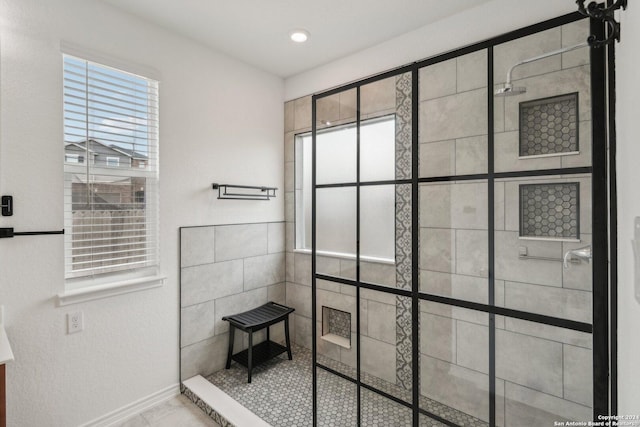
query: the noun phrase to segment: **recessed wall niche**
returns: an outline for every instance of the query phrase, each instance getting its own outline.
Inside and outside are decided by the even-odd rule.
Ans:
[[[579,182],[563,183],[523,184],[519,186],[520,204],[520,237],[527,238],[564,240],[579,240]]]
[[[532,157],[575,154],[579,152],[578,125],[578,92],[523,102],[519,103],[519,118],[520,124],[519,157]]]
[[[324,306],[322,306],[322,339],[346,348],[351,348],[351,313]]]

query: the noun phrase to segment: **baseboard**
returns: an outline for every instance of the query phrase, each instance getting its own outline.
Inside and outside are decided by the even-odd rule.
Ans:
[[[107,427],[123,421],[152,407],[162,402],[172,398],[180,394],[180,388],[179,384],[175,384],[158,391],[104,415],[80,426],[81,427]]]

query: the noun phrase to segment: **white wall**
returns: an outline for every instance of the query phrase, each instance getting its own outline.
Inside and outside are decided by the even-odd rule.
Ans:
[[[63,236],[22,237],[0,240],[0,303],[5,305],[6,327],[17,360],[7,368],[8,426],[72,426],[84,423],[158,391],[177,384],[179,372],[178,353],[178,227],[189,225],[277,221],[284,220],[283,192],[272,202],[218,201],[210,187],[211,182],[283,186],[283,81],[95,1],[71,0],[1,0],[0,49],[0,193],[14,195],[15,217],[0,219],[0,227],[12,226],[17,230],[53,230],[63,228],[62,66],[59,42],[66,41],[115,58],[152,68],[160,72],[160,128],[161,270],[168,277],[163,287],[57,309],[55,295],[63,290]],[[66,313],[83,309],[86,330],[76,335],[66,335]]]
[[[640,323],[640,304],[634,297],[634,262],[630,242],[634,235],[633,224],[634,218],[640,215],[640,197],[637,187],[640,177],[640,170],[637,164],[640,158],[640,143],[636,126],[638,110],[636,106],[640,90],[640,81],[637,77],[637,71],[640,67],[640,57],[637,53],[640,45],[640,10],[637,4],[630,2],[628,9],[620,14],[622,25],[622,42],[617,45],[617,91],[618,170],[619,248],[619,302],[619,356],[618,361],[619,377],[619,414],[640,414],[640,364],[637,356],[640,352],[640,340],[636,331]],[[495,0],[489,3],[467,11],[323,66],[289,78],[285,82],[285,98],[289,100],[320,91],[457,48],[519,28],[577,10],[574,2],[545,0],[535,1]]]
[[[573,1],[545,0],[531,1],[494,0],[485,4],[472,8],[430,25],[421,28],[328,64],[288,78],[285,82],[285,99],[289,100],[331,88],[394,68],[471,44],[532,24],[578,10]]]
[[[620,14],[622,29],[621,43],[616,46],[617,121],[618,211],[618,269],[619,279],[618,290],[619,294],[618,303],[618,331],[619,354],[618,360],[619,400],[619,414],[640,414],[640,341],[638,333],[640,322],[640,296],[634,298],[634,257],[630,241],[634,238],[634,218],[640,216],[640,194],[638,190],[640,179],[640,169],[638,165],[640,158],[640,140],[637,129],[638,117],[637,105],[640,94],[640,81],[637,76],[640,65],[640,58],[638,51],[640,44],[640,5],[636,2],[630,2],[628,9]],[[635,280],[640,282],[640,276],[636,276]],[[640,265],[638,265],[638,274],[640,275]]]

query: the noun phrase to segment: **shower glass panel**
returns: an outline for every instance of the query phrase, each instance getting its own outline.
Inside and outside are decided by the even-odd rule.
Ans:
[[[369,119],[362,122],[360,130],[360,138],[361,142],[360,153],[360,182],[383,181],[394,180],[395,174],[395,127],[396,123],[394,115],[388,115],[379,118]]]
[[[357,311],[356,294],[356,287],[323,280],[318,280],[316,284],[317,288],[316,303],[317,320],[316,325],[317,336],[316,340],[318,363],[353,379],[357,378],[356,371],[357,343],[356,335],[356,315]]]
[[[503,419],[506,426],[521,425],[552,425],[559,420],[572,420],[583,421],[592,419],[593,385],[590,373],[593,365],[590,334],[568,330],[561,328],[497,316],[496,343],[496,370],[497,398],[505,404],[496,406],[497,420]]]
[[[412,400],[412,349],[411,298],[363,288],[360,293],[360,302],[361,324],[360,332],[361,354],[361,382],[410,404]]]
[[[366,389],[362,389],[361,426],[383,426],[406,427],[412,426],[412,409]]]
[[[458,425],[488,425],[490,388],[489,373],[489,314],[481,312],[427,301],[420,301],[420,409]]]
[[[316,228],[317,250],[316,258],[317,266],[317,273],[343,278],[355,279],[356,233],[356,187],[332,187],[330,188],[320,188],[316,190]]]
[[[318,100],[316,104],[316,184],[354,183],[356,179],[357,134],[356,119],[356,90],[349,90]]]
[[[580,45],[597,26],[575,13],[433,58],[346,87],[314,96],[317,175],[315,216],[316,232],[313,304],[317,367],[318,424],[519,426],[544,425],[558,421],[586,421],[608,412],[607,247],[606,131],[592,125],[604,121],[605,57]],[[339,383],[332,417],[327,416],[328,377]]]
[[[592,85],[589,47],[580,47],[590,33],[589,20],[580,20],[498,45],[494,48],[494,237],[494,304],[514,312],[508,316],[495,316],[495,370],[496,398],[504,402],[502,409],[496,404],[496,421],[503,420],[504,425],[547,425],[559,420],[583,421],[592,419],[594,396],[592,376],[594,365],[593,346],[595,325],[594,300],[595,290],[606,289],[607,283],[595,283],[593,262],[606,264],[606,259],[592,260],[590,256],[594,236],[604,231],[594,229],[594,192],[591,166],[593,146],[602,151],[603,143],[592,139]]]
[[[317,170],[316,179],[318,184],[352,183],[356,181],[356,127],[352,125],[343,125],[317,133],[316,141],[316,164]]]
[[[419,70],[419,110],[420,124],[419,129],[420,177],[433,177],[480,174],[487,173],[488,116],[487,111],[487,50],[481,50],[472,53],[424,67]]]
[[[488,300],[488,186],[486,180],[437,183],[425,183],[420,185],[420,292],[486,304]]]
[[[358,425],[357,398],[357,386],[352,382],[330,373],[320,368],[315,368],[317,376],[317,425],[324,427],[354,427]],[[310,421],[304,417],[296,421],[295,425],[306,425]]]
[[[376,185],[360,187],[360,280],[363,282],[392,287],[398,287],[410,289],[411,273],[411,226],[410,222],[411,214],[411,185]],[[404,213],[406,220],[403,222],[398,214]]]
[[[402,147],[405,142],[410,151],[410,135],[402,135],[398,134],[409,125],[411,120],[410,115],[411,111],[410,84],[406,87],[406,81],[410,81],[410,74],[395,76],[364,85],[360,89],[360,182],[396,180],[397,158],[403,154]],[[411,162],[409,157],[406,167],[409,173]],[[408,141],[403,141],[405,138],[409,136]]]
[[[511,84],[516,90],[494,97],[494,126],[495,136],[494,149],[495,172],[582,167],[591,165],[591,87],[589,50],[587,46],[561,53],[550,54],[568,49],[585,42],[590,33],[588,20],[582,20],[524,37],[496,46],[494,50],[494,93],[503,89],[511,68]],[[550,56],[522,64],[532,58],[546,55]]]
[[[592,260],[582,260],[569,254],[565,267],[563,258],[568,251],[590,246],[592,242],[592,192],[590,175],[576,174],[565,176],[525,177],[499,180],[495,181],[495,276],[496,280],[495,293],[496,305],[527,312],[587,323],[592,323]]]

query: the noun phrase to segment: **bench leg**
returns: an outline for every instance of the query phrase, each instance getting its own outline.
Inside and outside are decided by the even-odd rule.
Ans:
[[[266,331],[266,340],[267,342],[270,341],[270,328],[271,327],[267,326]]]
[[[252,363],[253,338],[253,331],[249,331],[248,338],[248,367],[247,365],[248,373],[248,383],[251,383]]]
[[[225,369],[230,369],[233,352],[235,327],[231,324],[230,326],[229,333],[229,342],[227,360]]]
[[[287,351],[289,360],[292,360],[291,346],[290,344],[289,323],[289,319],[288,315],[285,319],[285,335]]]

